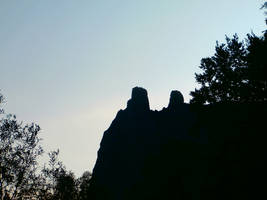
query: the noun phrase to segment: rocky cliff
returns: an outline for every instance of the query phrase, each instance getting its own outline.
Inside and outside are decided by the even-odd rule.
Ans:
[[[104,133],[100,146],[89,190],[91,199],[119,200],[136,199],[252,199],[262,198],[267,189],[266,178],[267,149],[266,140],[266,120],[267,108],[266,104],[221,104],[202,106],[190,105],[185,103],[182,94],[178,91],[172,91],[168,107],[158,111],[150,110],[147,92],[144,88],[135,87],[132,91],[132,95],[125,110],[120,110],[110,126]]]

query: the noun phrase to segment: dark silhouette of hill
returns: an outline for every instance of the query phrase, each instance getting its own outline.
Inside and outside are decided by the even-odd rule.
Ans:
[[[104,133],[98,153],[97,161],[94,168],[89,190],[90,199],[101,200],[154,199],[180,199],[184,200],[215,199],[266,199],[267,183],[267,168],[266,121],[267,107],[266,103],[240,104],[216,104],[203,106],[186,104],[181,93],[172,90],[168,107],[158,111],[150,110],[147,92],[144,88],[135,87],[132,91],[132,98],[128,101],[126,110],[120,110],[109,128]]]

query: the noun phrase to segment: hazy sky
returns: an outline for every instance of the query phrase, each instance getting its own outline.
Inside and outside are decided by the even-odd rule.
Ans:
[[[92,171],[103,132],[108,128],[119,109],[124,109],[134,86],[141,86],[147,89],[152,109],[160,109],[168,104],[170,90],[179,89],[184,95],[186,102],[190,98],[189,93],[196,85],[193,73],[200,71],[198,68],[201,58],[213,55],[216,40],[223,42],[226,35],[230,36],[237,32],[241,39],[251,31],[259,36],[266,29],[263,11],[259,9],[264,0],[151,0],[78,0],[57,0],[0,0],[0,89],[6,100],[5,109],[6,113],[14,113],[21,121],[38,123],[42,129],[40,136],[44,139],[42,143],[46,150],[60,149],[62,160],[67,168],[75,172],[78,176],[86,170]]]

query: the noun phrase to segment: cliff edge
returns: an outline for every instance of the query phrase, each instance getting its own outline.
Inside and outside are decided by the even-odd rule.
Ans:
[[[267,161],[266,129],[265,124],[267,109],[267,104],[221,104],[201,106],[185,104],[182,93],[172,90],[168,107],[158,111],[150,110],[146,89],[135,87],[132,91],[131,99],[127,102],[127,108],[119,111],[108,129],[104,133],[100,146],[89,190],[90,199],[101,200],[156,199],[194,199],[256,199],[266,197]]]

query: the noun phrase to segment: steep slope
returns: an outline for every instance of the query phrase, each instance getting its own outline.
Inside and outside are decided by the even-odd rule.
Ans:
[[[126,110],[120,110],[109,128],[104,133],[98,153],[98,157],[93,172],[93,176],[90,187],[90,193],[91,199],[119,200],[132,199],[253,199],[265,195],[266,187],[266,143],[266,129],[265,125],[267,106],[263,104],[246,105],[222,104],[203,106],[196,106],[185,104],[181,93],[177,91],[172,91],[168,107],[158,111],[150,111],[146,90],[138,87],[132,89],[132,98],[128,101]]]

